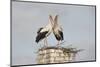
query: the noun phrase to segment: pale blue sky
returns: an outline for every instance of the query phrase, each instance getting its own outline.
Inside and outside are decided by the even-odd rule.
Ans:
[[[38,28],[45,26],[47,23],[48,25],[48,15],[50,14],[54,16],[58,14],[59,15],[58,20],[63,29],[64,34],[65,46],[69,46],[67,45],[72,44],[72,47],[75,47],[79,49],[83,49],[85,50],[77,54],[76,59],[76,61],[82,61],[95,60],[95,7],[93,6],[84,6],[68,5],[50,4],[43,3],[39,3],[21,2],[14,2],[16,1],[12,2],[12,64],[15,65],[21,65],[32,64],[36,64],[36,54],[35,52],[39,49],[40,45],[38,45],[44,43],[42,42],[38,43],[40,44],[35,43],[36,31],[37,33]],[[48,40],[51,46],[55,46],[56,42],[57,42],[53,34],[51,34],[48,38]]]

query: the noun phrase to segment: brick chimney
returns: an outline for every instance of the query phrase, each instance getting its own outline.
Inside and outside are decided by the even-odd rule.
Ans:
[[[37,61],[38,64],[42,64],[55,63],[59,63],[70,62],[75,59],[75,57],[76,53],[78,52],[70,48],[58,47],[45,47],[43,48],[42,48],[38,50]]]

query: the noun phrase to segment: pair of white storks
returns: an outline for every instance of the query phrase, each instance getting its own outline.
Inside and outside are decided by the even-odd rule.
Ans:
[[[64,39],[63,36],[63,32],[61,27],[58,23],[58,15],[56,15],[54,19],[53,19],[51,15],[49,15],[49,20],[50,20],[48,25],[47,25],[44,27],[39,28],[39,30],[37,32],[36,41],[37,43],[42,40],[44,39],[44,45],[47,46],[48,46],[47,38],[53,31],[53,35],[54,34],[57,41],[58,41],[57,45],[59,46],[61,40],[62,41]]]

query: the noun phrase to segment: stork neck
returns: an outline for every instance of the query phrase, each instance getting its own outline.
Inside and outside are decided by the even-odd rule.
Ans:
[[[53,24],[50,20],[49,22],[48,26],[49,25],[53,26]]]

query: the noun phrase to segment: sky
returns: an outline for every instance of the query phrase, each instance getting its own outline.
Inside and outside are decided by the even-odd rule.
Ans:
[[[66,46],[73,47],[79,49],[84,49],[83,51],[79,52],[76,56],[75,62],[76,61],[86,61],[95,60],[95,7],[93,6],[88,6],[70,5],[53,4],[39,3],[23,2],[19,2],[13,1],[12,4],[12,65],[22,65],[33,64],[37,64],[36,62],[37,52],[40,47],[43,46],[43,41],[42,41],[37,44],[35,41],[35,39],[37,35],[37,30],[41,27],[43,27],[47,25],[49,21],[49,15],[52,15],[54,17],[55,15],[59,15],[58,20],[59,23],[63,29],[64,39],[64,41],[66,41],[63,46],[68,47]],[[49,46],[56,46],[57,41],[52,33],[49,37],[48,35],[48,40]],[[72,44],[72,46],[68,46],[71,44]]]

